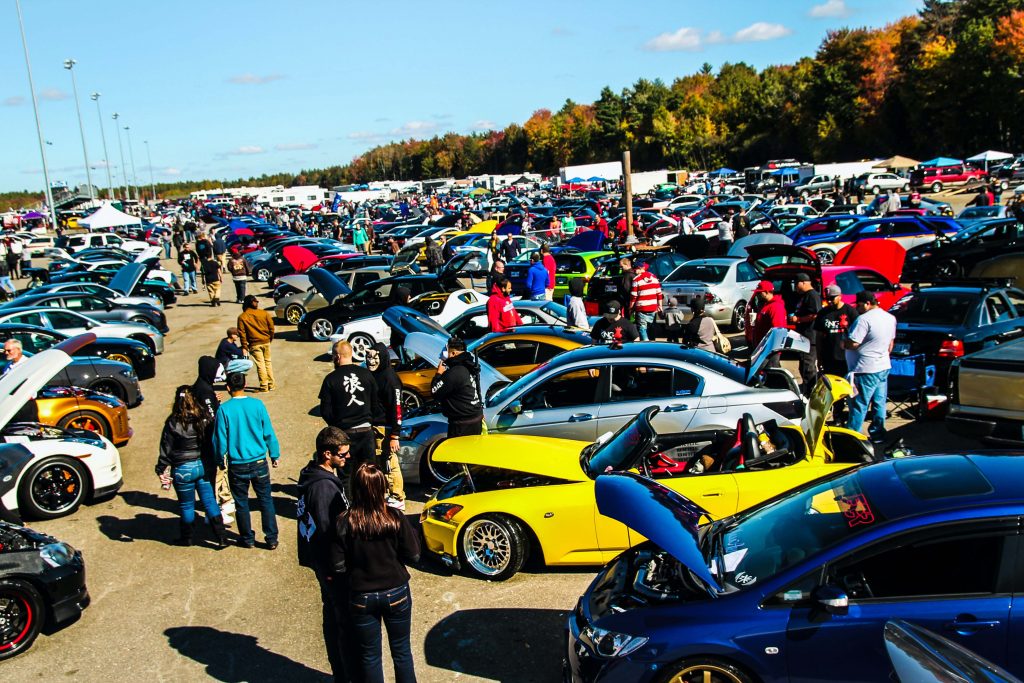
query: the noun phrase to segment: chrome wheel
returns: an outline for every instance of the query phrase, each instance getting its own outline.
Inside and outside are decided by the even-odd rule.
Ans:
[[[353,358],[358,361],[364,360],[367,352],[375,343],[373,339],[366,335],[357,333],[352,335],[349,339],[353,352]],[[383,363],[386,359],[382,359]],[[386,362],[390,362],[388,359]]]
[[[499,574],[508,568],[512,558],[512,542],[507,530],[493,520],[484,518],[472,522],[467,526],[463,534],[463,550],[468,563],[473,570],[484,576],[493,576]]]
[[[300,305],[296,304],[291,304],[286,308],[284,317],[289,324],[296,325],[298,324],[305,312],[304,308]]]
[[[272,276],[268,268],[261,268],[256,271],[255,276],[255,280],[263,282],[268,282]]]
[[[318,341],[328,341],[335,330],[332,322],[326,319],[320,318],[314,321],[311,326],[311,335]]]
[[[745,314],[746,306],[746,301],[739,301],[734,308],[732,315],[732,326],[735,331],[740,332],[744,332],[746,325],[746,318]]]
[[[818,257],[821,265],[828,265],[833,263],[835,257],[834,253],[828,250],[815,251],[815,253]]]

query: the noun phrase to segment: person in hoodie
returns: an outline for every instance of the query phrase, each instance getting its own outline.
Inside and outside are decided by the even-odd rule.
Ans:
[[[378,343],[366,351],[366,367],[372,374],[377,392],[377,405],[379,412],[372,417],[376,432],[384,434],[380,451],[380,464],[388,479],[389,492],[387,500],[388,504],[403,511],[405,507],[404,482],[397,455],[402,417],[402,383],[390,362],[390,356],[387,346],[382,343]]]
[[[343,472],[342,477],[346,484],[353,468],[365,462],[375,462],[376,451],[373,424],[373,415],[382,413],[377,405],[378,396],[374,379],[369,370],[353,363],[353,348],[347,340],[341,340],[334,345],[333,358],[335,369],[324,378],[319,395],[321,416],[327,424],[344,430],[349,439],[351,450],[351,463]]]
[[[173,485],[178,498],[180,513],[180,536],[176,541],[177,545],[191,546],[193,542],[195,515],[195,501],[197,493],[204,509],[217,546],[221,548],[226,545],[224,522],[211,482],[216,467],[213,456],[212,437],[213,420],[208,411],[197,399],[191,387],[184,385],[177,388],[170,416],[166,419],[160,439],[159,454],[155,470],[164,488]]]
[[[523,324],[521,317],[515,308],[511,297],[512,285],[510,280],[504,276],[498,276],[495,280],[487,305],[487,316],[491,332],[509,332],[515,327]]]
[[[233,372],[247,373],[254,365],[253,359],[245,358],[240,343],[240,334],[237,328],[231,327],[226,330],[226,336],[219,343],[215,356],[223,370],[223,375]]]
[[[349,456],[350,444],[346,434],[336,427],[326,426],[317,435],[314,457],[301,470],[298,481],[299,497],[297,503],[297,552],[299,564],[314,571],[321,592],[323,637],[334,681],[350,681],[359,669],[359,658],[354,646],[348,609],[347,577],[334,573],[330,557],[330,544],[334,534],[334,520],[349,508],[342,481],[336,476],[335,471],[343,469]]]
[[[530,256],[531,264],[527,272],[525,287],[527,298],[534,300],[546,300],[546,291],[549,286],[549,276],[548,271],[542,262],[540,253],[535,251]]]
[[[220,402],[213,385],[221,368],[221,362],[216,358],[208,356],[201,356],[198,361],[198,376],[191,388],[199,404],[205,408],[210,416],[211,422],[215,419],[220,406]],[[210,472],[214,485],[216,497],[223,513],[224,523],[230,525],[234,522],[233,514],[235,510],[234,498],[231,494],[226,469],[216,468]]]
[[[583,289],[586,283],[580,277],[575,277],[569,281],[569,301],[566,307],[568,314],[567,324],[572,327],[582,330],[590,331],[590,321],[587,317],[587,308],[583,301]]]
[[[480,367],[473,355],[467,352],[465,341],[455,337],[448,340],[446,353],[439,362],[435,376],[431,383],[431,394],[440,404],[442,414],[448,419],[448,438],[460,436],[477,435],[482,434],[483,406],[480,394]]]

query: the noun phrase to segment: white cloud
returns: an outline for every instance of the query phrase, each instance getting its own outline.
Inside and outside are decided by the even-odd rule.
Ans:
[[[703,33],[700,29],[689,27],[683,27],[672,33],[663,33],[649,40],[644,46],[648,50],[661,52],[670,51],[697,51],[703,48]]]
[[[257,145],[242,145],[226,153],[228,155],[251,155],[264,153],[264,148]]]
[[[756,42],[772,40],[784,37],[792,33],[792,30],[782,24],[763,22],[758,22],[738,31],[733,37],[733,42],[739,43],[744,42]]]
[[[39,91],[38,95],[40,99],[48,101],[59,101],[69,99],[69,94],[66,92],[57,88],[47,88]]]
[[[850,10],[847,6],[845,0],[826,0],[823,3],[812,6],[808,12],[809,16],[815,18],[839,18],[849,16]]]
[[[315,149],[318,145],[311,143],[284,143],[275,145],[274,149],[278,151],[310,150]]]
[[[479,131],[488,131],[495,130],[497,126],[494,121],[488,120],[477,120],[471,127],[472,130]]]
[[[167,167],[162,170],[161,173],[166,176],[177,176],[181,174],[181,170],[177,168],[173,167]]]
[[[227,79],[228,83],[243,85],[260,85],[283,79],[284,75],[278,74],[258,75],[251,73],[245,73],[232,76]]]
[[[433,122],[413,120],[405,123],[401,126],[390,131],[391,135],[397,136],[416,135],[422,135],[429,134],[438,128],[437,124]]]
[[[21,96],[12,96],[5,98],[2,102],[3,106],[19,106],[25,103],[25,98]]]

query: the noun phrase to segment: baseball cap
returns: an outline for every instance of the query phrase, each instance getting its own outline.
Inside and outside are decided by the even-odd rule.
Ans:
[[[856,294],[856,302],[858,303],[877,304],[877,300],[873,292],[866,290],[862,290]]]
[[[828,298],[833,298],[837,296],[841,296],[842,292],[841,288],[837,284],[832,284],[827,287],[825,291]]]
[[[611,300],[606,302],[603,309],[603,312],[609,314],[616,314],[620,312],[621,308],[621,303],[616,300]]]
[[[806,273],[798,273],[795,277],[795,282],[811,282],[810,276]]]
[[[775,290],[772,282],[764,280],[765,281],[760,281],[753,293],[756,294],[760,293],[769,292],[774,293]]]

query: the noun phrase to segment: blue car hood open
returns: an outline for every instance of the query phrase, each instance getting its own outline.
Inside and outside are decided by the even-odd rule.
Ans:
[[[720,594],[722,590],[708,567],[698,545],[698,528],[700,518],[709,514],[690,500],[652,480],[631,472],[615,472],[598,476],[595,482],[595,496],[599,512],[622,523],[649,539],[686,567],[705,587],[712,596]]]
[[[587,230],[577,234],[565,242],[563,246],[567,248],[575,248],[582,252],[597,251],[601,250],[603,246],[604,235],[600,231],[594,230]]]
[[[322,268],[313,268],[307,272],[311,285],[326,299],[329,304],[333,304],[337,300],[342,299],[353,292],[343,281],[334,274]]]

